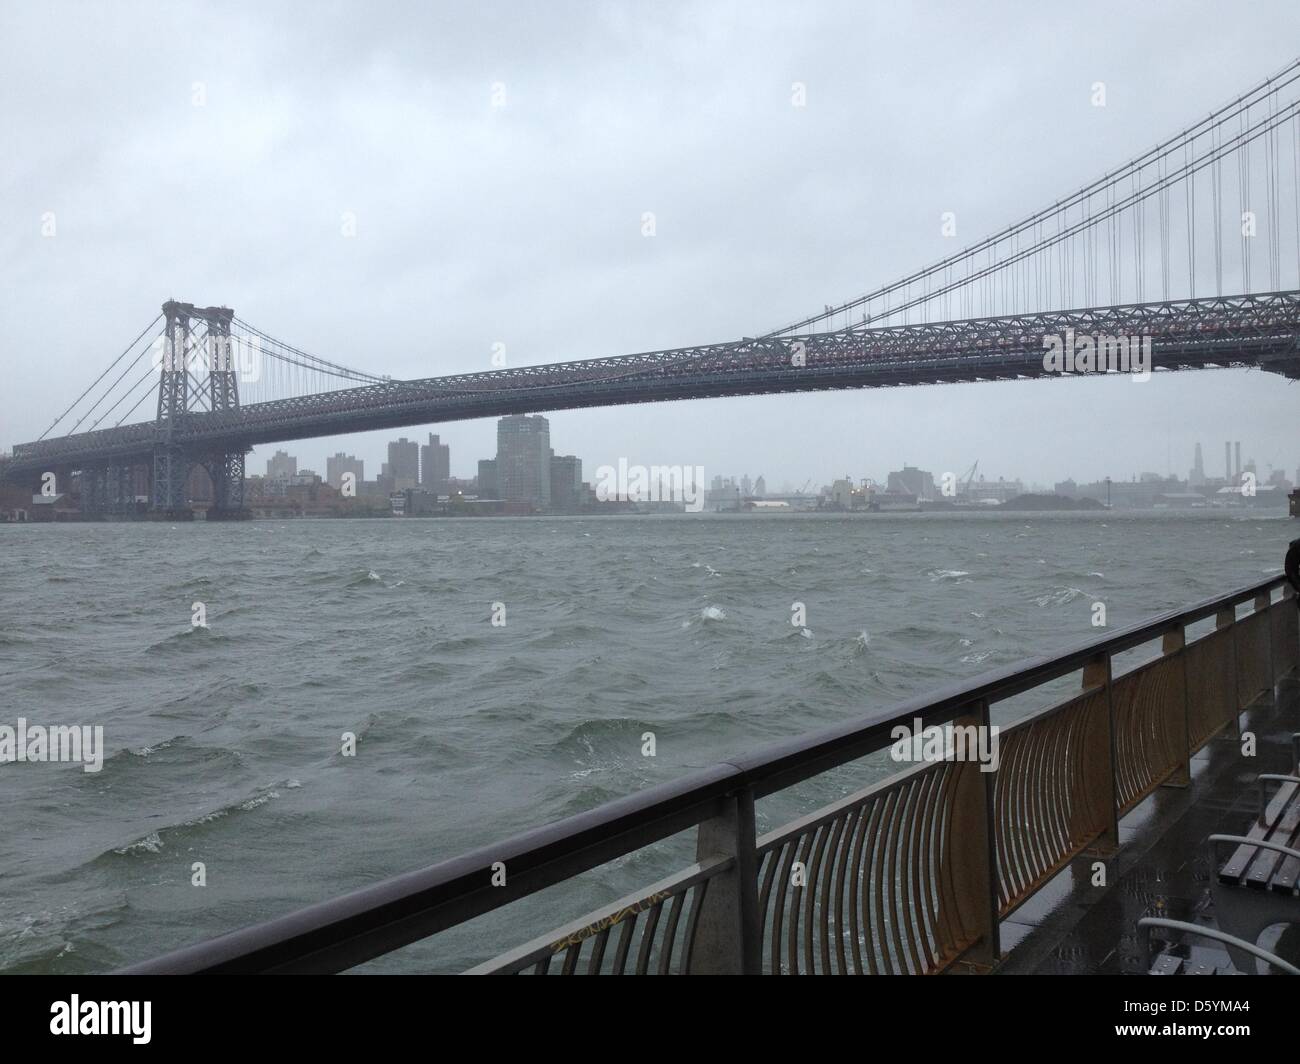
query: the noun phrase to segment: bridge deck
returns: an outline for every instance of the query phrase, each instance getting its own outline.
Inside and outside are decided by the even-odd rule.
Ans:
[[[260,443],[513,414],[699,398],[1058,376],[1043,364],[1046,337],[1149,337],[1152,369],[1173,370],[1249,366],[1300,376],[1300,292],[1274,293],[1093,308],[754,339],[614,357],[361,386],[211,412],[194,412],[162,426],[147,422],[14,446],[13,459],[0,463],[0,477],[26,475],[57,467],[69,472],[85,464],[145,460],[163,442],[200,454],[241,453]]]

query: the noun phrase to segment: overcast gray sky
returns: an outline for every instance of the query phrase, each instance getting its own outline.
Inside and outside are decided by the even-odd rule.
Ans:
[[[7,3],[0,7],[0,447],[36,438],[169,299],[232,306],[240,317],[308,351],[377,373],[414,378],[488,367],[494,342],[516,366],[751,336],[887,282],[954,250],[940,234],[940,213],[955,211],[963,245],[1052,202],[1242,92],[1295,57],[1300,11],[1294,0],[1241,3],[711,3],[707,4]],[[997,383],[685,402],[549,414],[554,449],[583,457],[588,478],[603,461],[704,465],[707,474],[765,474],[770,486],[874,475],[909,464],[1040,481],[1187,470],[1199,439],[1211,474],[1220,472],[1223,439],[1241,439],[1243,455],[1294,474],[1300,459],[1294,387],[1269,374],[1229,371],[1166,375],[1139,386],[1123,379]],[[363,457],[373,478],[389,438],[426,434],[418,428],[289,444],[303,465],[324,473],[324,456],[341,448]],[[492,420],[433,427],[450,444],[452,474],[467,475],[496,448]],[[794,81],[807,84],[807,107],[790,105]],[[1091,85],[1106,82],[1107,106],[1091,106]],[[644,211],[656,214],[656,236],[641,236]],[[356,237],[342,236],[341,217],[355,212]],[[45,212],[55,212],[57,235],[41,236]]]

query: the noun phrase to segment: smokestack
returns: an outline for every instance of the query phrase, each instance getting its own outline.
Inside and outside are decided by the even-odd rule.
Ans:
[[[1231,442],[1225,440],[1225,481],[1231,481],[1232,477],[1232,465]]]
[[[1235,475],[1238,480],[1240,479],[1242,471],[1241,458],[1241,445],[1240,441],[1235,441]]]

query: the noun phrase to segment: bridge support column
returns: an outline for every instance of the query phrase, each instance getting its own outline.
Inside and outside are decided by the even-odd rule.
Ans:
[[[251,517],[251,512],[244,506],[245,450],[239,450],[211,455],[202,463],[209,475],[213,490],[213,503],[207,514],[208,520],[239,520]]]
[[[150,509],[155,514],[173,519],[189,519],[194,515],[189,508],[185,490],[191,466],[189,458],[181,447],[163,444],[155,447],[153,458],[153,477]]]
[[[139,459],[110,460],[94,464],[84,464],[75,476],[79,487],[80,513],[83,520],[104,520],[116,517],[140,516],[140,507],[137,500],[142,485],[140,479],[142,467]],[[73,478],[64,472],[56,479],[65,485]]]
[[[121,515],[132,515],[136,513],[136,501],[137,463],[127,461],[110,467],[109,487],[110,495],[110,508],[113,513]]]
[[[80,511],[83,519],[101,519],[106,516],[109,508],[110,486],[110,470],[107,464],[84,465],[80,472]]]

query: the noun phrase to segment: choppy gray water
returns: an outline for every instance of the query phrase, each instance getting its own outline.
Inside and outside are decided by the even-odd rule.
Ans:
[[[107,755],[98,774],[71,764],[0,764],[0,971],[97,971],[132,962],[424,865],[713,763],[770,740],[843,721],[933,687],[1094,636],[1092,602],[1105,601],[1111,629],[1276,574],[1295,525],[1284,517],[1103,514],[638,517],[549,519],[265,522],[248,524],[0,526],[0,724],[103,724]],[[687,839],[605,866],[568,886],[367,966],[370,970],[457,970],[648,883],[692,859]],[[852,767],[760,805],[760,831],[864,784]],[[193,602],[206,604],[208,629],[191,627]],[[358,735],[357,757],[340,755],[342,733]],[[657,757],[641,756],[643,732],[656,733]],[[793,603],[806,605],[806,631],[791,626]],[[206,864],[207,887],[191,886],[193,862]],[[505,627],[491,626],[492,602],[505,603]]]

